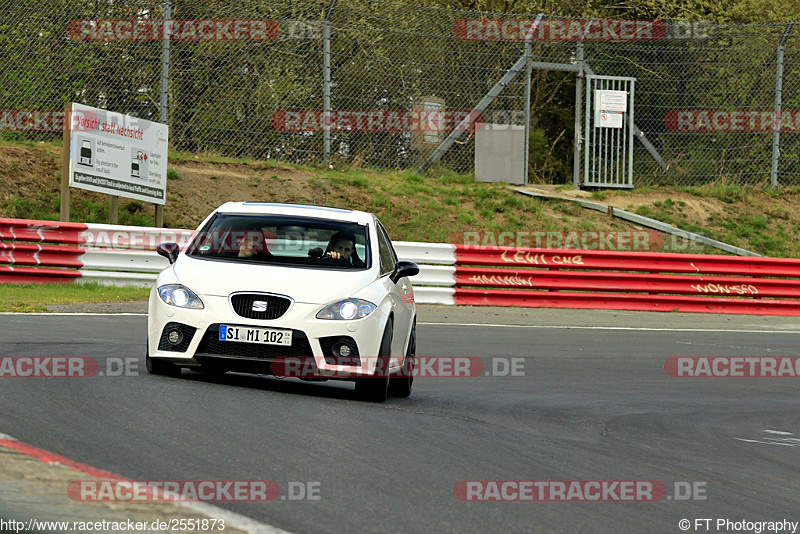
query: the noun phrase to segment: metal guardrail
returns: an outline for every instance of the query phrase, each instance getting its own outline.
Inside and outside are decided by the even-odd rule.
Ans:
[[[736,257],[713,255],[582,250],[550,250],[456,245],[455,305],[476,305],[695,312],[777,315],[800,315],[800,259],[757,257]]]
[[[190,241],[193,230],[71,223],[0,218],[0,283],[40,283],[94,281],[102,284],[148,286],[152,285],[160,271],[168,266],[168,261],[154,251],[159,243],[171,241],[184,245]],[[406,242],[396,242],[396,248],[400,259],[414,261],[420,265],[420,272],[414,280],[416,300],[421,303],[452,304],[452,289],[455,258],[453,245]]]
[[[54,283],[75,281],[82,275],[79,270],[82,266],[80,259],[84,252],[83,248],[79,246],[81,232],[86,228],[86,224],[12,219],[0,219],[0,283]]]
[[[778,315],[800,315],[800,259],[569,249],[565,250],[396,242],[399,258],[418,262],[421,271],[414,281],[417,302],[442,304],[637,310]],[[0,283],[63,282],[90,280],[105,284],[150,286],[168,262],[153,251],[163,241],[189,242],[191,231],[9,219],[0,219]]]

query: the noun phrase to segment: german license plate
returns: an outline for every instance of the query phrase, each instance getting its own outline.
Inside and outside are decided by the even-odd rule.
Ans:
[[[219,329],[219,340],[224,341],[243,342],[261,344],[279,345],[288,346],[292,345],[292,331],[268,328],[252,328],[236,326],[221,325]]]

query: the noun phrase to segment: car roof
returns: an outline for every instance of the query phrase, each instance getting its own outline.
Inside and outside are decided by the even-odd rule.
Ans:
[[[228,202],[217,208],[214,213],[265,215],[277,215],[296,216],[366,224],[374,221],[374,215],[367,212],[329,207],[294,204],[253,202]]]

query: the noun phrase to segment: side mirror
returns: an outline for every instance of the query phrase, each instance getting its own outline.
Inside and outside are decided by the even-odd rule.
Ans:
[[[175,262],[178,256],[180,248],[178,244],[173,242],[167,242],[159,244],[156,248],[156,252],[167,259],[171,265]]]
[[[419,268],[416,263],[409,261],[398,261],[395,266],[390,278],[395,285],[402,277],[411,277],[417,275],[419,272]]]

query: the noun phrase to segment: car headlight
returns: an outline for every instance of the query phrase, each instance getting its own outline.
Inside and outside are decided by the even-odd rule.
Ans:
[[[327,306],[317,313],[316,317],[320,319],[341,320],[345,320],[360,319],[368,315],[378,307],[370,302],[360,299],[350,298],[331,304]]]
[[[158,293],[162,301],[169,305],[185,308],[196,309],[203,309],[204,305],[199,297],[189,289],[179,284],[168,284],[158,288]]]

